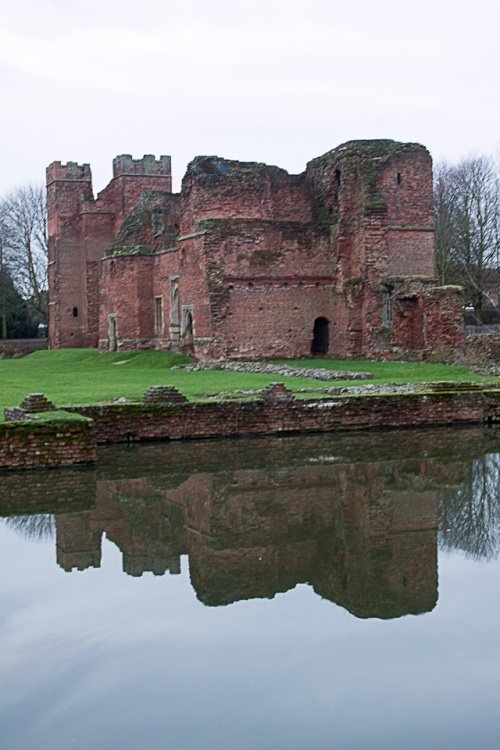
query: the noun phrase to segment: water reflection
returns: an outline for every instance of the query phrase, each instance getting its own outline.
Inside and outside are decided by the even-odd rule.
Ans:
[[[181,555],[188,555],[192,587],[201,601],[209,606],[224,605],[243,599],[270,597],[307,582],[319,596],[337,603],[358,617],[390,618],[431,611],[437,602],[437,540],[446,548],[459,548],[474,556],[492,557],[498,552],[500,508],[498,434],[493,430],[455,430],[207,442],[106,448],[100,452],[100,469],[2,476],[1,508],[8,524],[32,539],[54,534],[58,565],[66,571],[100,566],[103,533],[122,551],[124,572],[130,575],[179,573]]]
[[[460,549],[473,559],[492,559],[497,557],[500,546],[500,453],[484,455],[467,463],[464,467],[464,478],[461,486],[442,489],[439,496],[440,544],[444,549]]]

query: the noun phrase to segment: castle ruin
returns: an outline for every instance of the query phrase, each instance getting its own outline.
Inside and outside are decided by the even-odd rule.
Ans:
[[[228,358],[299,357],[318,355],[379,358],[445,356],[464,340],[460,289],[438,286],[435,278],[431,156],[422,145],[388,140],[350,141],[308,163],[304,173],[294,176],[275,166],[226,160],[215,156],[198,156],[188,165],[180,194],[172,193],[170,156],[116,157],[113,162],[113,180],[94,199],[90,165],[52,163],[47,170],[49,230],[49,334],[51,347],[98,347],[103,351],[154,349],[189,352],[201,360],[214,361]]]

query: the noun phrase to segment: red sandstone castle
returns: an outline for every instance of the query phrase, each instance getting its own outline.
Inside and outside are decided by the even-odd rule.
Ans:
[[[309,162],[303,174],[291,175],[278,167],[197,156],[188,166],[180,194],[172,193],[170,157],[134,159],[125,155],[113,159],[113,180],[94,200],[90,165],[52,163],[47,170],[49,225],[49,334],[52,347],[98,347],[104,351],[152,348],[187,351],[206,361],[234,357],[298,357],[321,353],[337,357],[425,356],[429,353],[445,354],[463,340],[460,292],[456,288],[438,287],[434,278],[432,175],[431,157],[422,145],[378,140],[349,142]]]

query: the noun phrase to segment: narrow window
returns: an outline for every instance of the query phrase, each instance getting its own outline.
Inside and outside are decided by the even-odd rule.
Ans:
[[[78,317],[78,307],[76,306],[74,306],[72,310],[72,315],[74,318]]]
[[[154,335],[158,337],[163,335],[163,301],[161,296],[154,298]]]
[[[400,172],[398,172],[397,175],[397,184],[400,185],[402,180],[402,177]]]
[[[335,179],[337,187],[340,187],[341,183],[341,171],[338,169],[336,169],[335,172]]]

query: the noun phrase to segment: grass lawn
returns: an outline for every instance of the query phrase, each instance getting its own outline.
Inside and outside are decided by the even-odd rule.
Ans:
[[[3,407],[18,405],[28,393],[42,392],[58,406],[101,402],[120,397],[139,399],[151,385],[174,385],[191,400],[204,399],[210,394],[237,390],[257,390],[276,380],[283,382],[293,390],[307,388],[313,391],[326,385],[340,385],[335,383],[292,377],[223,371],[209,371],[188,372],[172,367],[188,362],[182,355],[154,351],[101,354],[92,349],[66,349],[36,352],[24,358],[0,360],[0,420],[3,414]],[[375,378],[369,383],[398,383],[432,381],[480,381],[485,379],[471,373],[469,368],[435,364],[316,359],[308,360],[282,361],[289,365],[309,366],[340,370],[359,370],[371,372]]]

